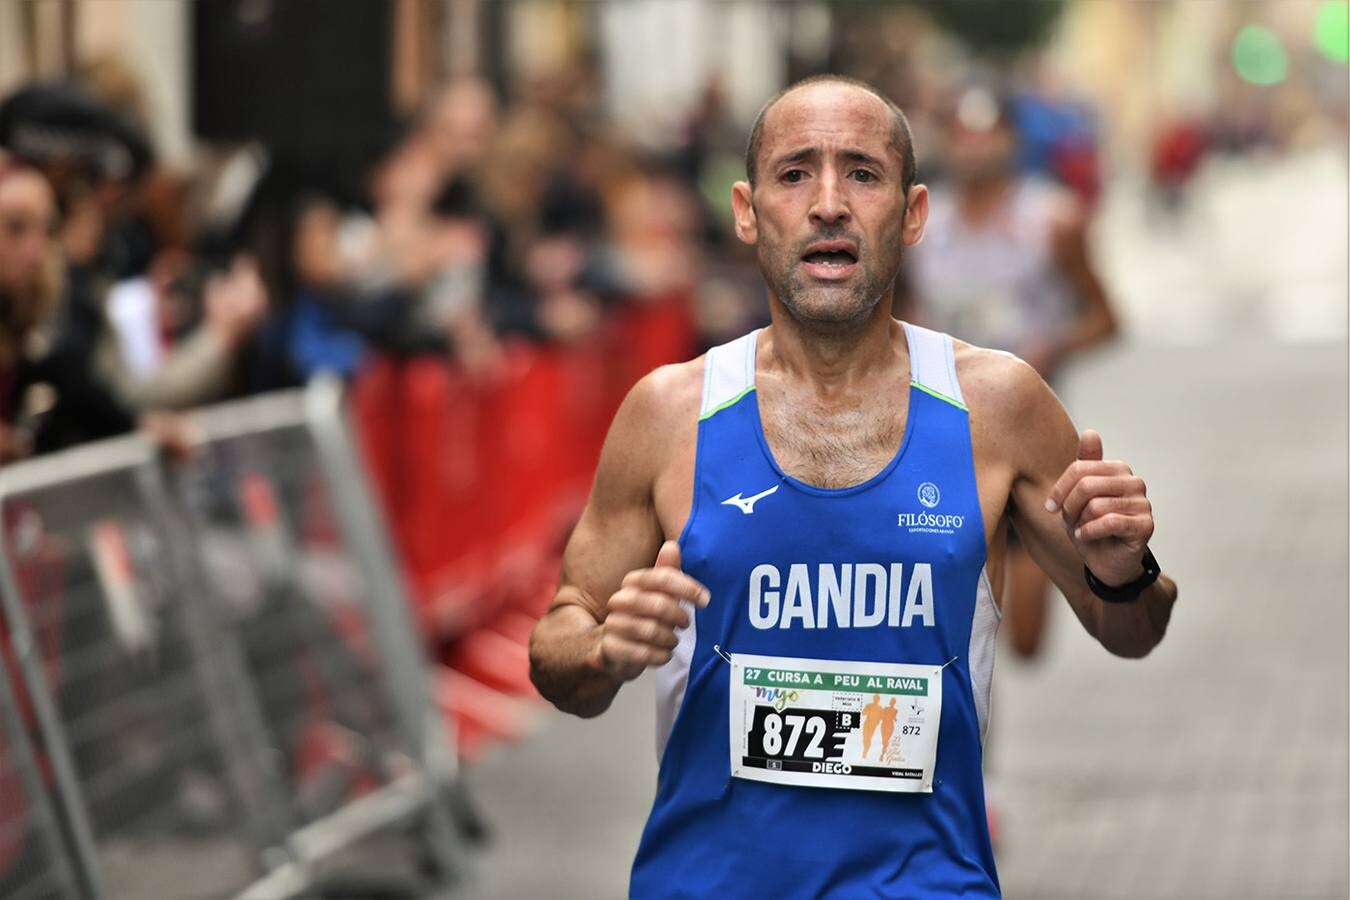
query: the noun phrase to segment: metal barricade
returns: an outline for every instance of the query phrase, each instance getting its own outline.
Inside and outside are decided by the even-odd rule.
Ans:
[[[287,392],[215,408],[195,418],[205,435],[199,458],[174,472],[175,495],[181,498],[208,584],[227,612],[246,654],[248,677],[257,689],[265,733],[278,753],[286,812],[295,828],[289,843],[301,863],[314,868],[371,833],[385,832],[411,817],[422,824],[422,848],[441,869],[453,868],[453,831],[437,787],[454,777],[453,765],[447,768],[443,719],[430,726],[425,661],[378,524],[378,512],[352,459],[335,383],[318,381],[306,392]],[[407,869],[387,861],[379,868],[408,877]]]
[[[39,760],[29,741],[25,718],[7,679],[0,671],[0,896],[17,900],[34,900],[75,896],[79,893],[76,871],[70,860],[57,817],[44,784]],[[6,667],[12,671],[13,656],[5,652]]]
[[[193,460],[164,466],[139,437],[106,442],[0,471],[0,510],[6,524],[0,570],[5,619],[17,651],[46,634],[49,659],[31,650],[17,654],[19,682],[32,704],[31,726],[0,690],[5,736],[32,734],[38,750],[16,756],[8,739],[0,763],[0,804],[9,769],[25,775],[24,796],[56,799],[26,806],[25,827],[62,840],[25,841],[64,866],[41,865],[43,877],[61,879],[53,895],[119,898],[280,897],[321,892],[326,882],[352,895],[354,878],[374,892],[445,883],[458,867],[457,840],[445,798],[457,775],[445,727],[429,703],[425,663],[376,508],[371,502],[340,416],[340,388],[328,383],[214,408],[197,417],[204,437]],[[19,577],[33,546],[59,571],[59,578]]]
[[[264,842],[233,778],[254,768],[233,750],[230,695],[216,686],[219,659],[226,650],[199,615],[204,608],[182,582],[160,511],[165,501],[152,452],[143,441],[130,437],[83,448],[0,471],[0,507],[6,527],[3,538],[5,613],[11,635],[36,635],[40,652],[21,654],[22,688],[33,706],[38,751],[50,762],[54,786],[89,892],[116,897],[169,896],[187,886],[195,896],[219,896],[247,886],[260,874],[256,853]],[[43,577],[28,575],[35,564]]]

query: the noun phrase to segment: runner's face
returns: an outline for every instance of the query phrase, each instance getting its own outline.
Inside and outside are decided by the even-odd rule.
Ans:
[[[900,153],[893,140],[894,126],[891,112],[881,100],[863,90],[847,85],[827,83],[800,88],[780,100],[766,115],[756,168],[757,182],[752,194],[745,182],[737,185],[737,230],[742,239],[756,246],[759,264],[770,289],[796,320],[820,324],[844,324],[865,321],[881,300],[889,298],[901,260],[903,244],[917,242],[926,208],[926,193],[919,202],[917,233],[909,234],[906,197]]]

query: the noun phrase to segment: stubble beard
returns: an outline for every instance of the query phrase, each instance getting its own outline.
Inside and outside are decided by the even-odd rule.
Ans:
[[[763,248],[760,259],[761,270],[769,288],[782,303],[791,318],[806,331],[827,335],[842,336],[862,331],[894,282],[902,260],[903,252],[897,236],[894,264],[875,258],[858,240],[860,272],[846,284],[813,284],[802,268],[801,256],[807,246],[817,241],[837,239],[839,235],[818,235],[796,248]]]

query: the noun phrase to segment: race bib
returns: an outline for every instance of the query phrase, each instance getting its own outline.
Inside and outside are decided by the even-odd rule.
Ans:
[[[731,654],[730,706],[731,774],[742,779],[803,786],[920,793],[931,792],[941,711],[941,666],[798,659]]]

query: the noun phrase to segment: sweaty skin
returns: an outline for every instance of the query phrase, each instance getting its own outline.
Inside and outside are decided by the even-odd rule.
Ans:
[[[928,207],[926,187],[902,185],[902,161],[892,141],[891,113],[880,99],[856,86],[826,81],[786,93],[766,114],[755,187],[740,181],[732,192],[737,235],[755,248],[768,285],[772,324],[759,337],[756,356],[757,395],[765,436],[782,469],[799,480],[826,488],[858,484],[881,470],[900,448],[908,413],[909,354],[902,325],[891,317],[893,285],[904,249],[921,240]],[[677,539],[690,513],[704,357],[650,372],[626,396],[605,442],[590,499],[565,549],[561,584],[548,614],[533,629],[530,651],[532,677],[541,694],[565,712],[591,717],[605,711],[622,684],[671,659],[677,629],[689,623],[688,604],[707,605],[708,589],[681,571]],[[1011,355],[955,342],[955,365],[969,411],[974,462],[992,583],[1001,583],[1008,522],[1014,523],[1034,561],[1055,581],[1087,632],[1118,656],[1144,656],[1162,639],[1176,594],[1175,584],[1164,575],[1133,604],[1107,604],[1091,593],[1082,575],[1085,562],[1105,584],[1122,584],[1136,579],[1154,520],[1142,481],[1121,461],[1103,461],[1101,438],[1090,430],[1080,436],[1057,398],[1031,366]],[[828,267],[804,258],[819,243],[849,245],[855,264]]]

